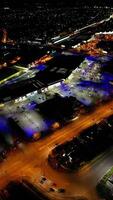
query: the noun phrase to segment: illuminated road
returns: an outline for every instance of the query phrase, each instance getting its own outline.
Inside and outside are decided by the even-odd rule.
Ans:
[[[80,117],[75,121],[69,124],[60,130],[57,131],[53,134],[46,138],[34,143],[30,143],[22,146],[17,150],[15,152],[11,152],[8,157],[4,162],[0,164],[0,188],[4,187],[9,181],[17,178],[26,177],[40,188],[45,191],[45,194],[49,195],[53,199],[66,199],[70,200],[75,198],[70,197],[73,197],[82,195],[87,196],[89,200],[99,200],[94,190],[94,185],[98,178],[102,175],[101,171],[101,165],[102,161],[104,162],[105,166],[102,167],[103,168],[102,172],[104,172],[104,167],[105,167],[105,171],[112,163],[111,162],[109,166],[107,163],[112,156],[107,160],[106,156],[101,157],[101,163],[99,163],[99,158],[96,162],[99,164],[100,168],[93,163],[85,167],[79,171],[75,173],[71,174],[60,173],[54,170],[48,165],[47,160],[48,155],[52,148],[54,148],[56,143],[61,143],[72,138],[73,136],[77,136],[82,130],[92,125],[97,122],[101,121],[104,118],[112,114],[113,114],[113,101],[107,103],[103,105],[98,106],[93,113],[87,114]],[[50,188],[53,182],[57,184],[57,188],[63,187],[67,190],[65,194],[59,194],[56,190],[54,196],[48,192],[49,186]],[[49,180],[42,186],[38,183],[41,175],[45,175]],[[98,171],[98,176],[96,179],[95,176]]]
[[[86,177],[88,182],[88,180],[90,181],[93,176],[92,186],[93,184],[94,186],[95,187],[97,183],[103,176],[108,170],[109,169],[113,166],[113,148],[111,148],[96,159],[96,163],[95,160],[93,161],[92,162],[88,167],[88,165],[84,167],[85,168],[81,170],[81,171],[85,170],[84,171],[89,169],[90,167],[90,173],[87,173],[84,177],[85,179]]]
[[[113,15],[110,15],[109,17],[98,22],[93,23],[84,27],[74,31],[74,32],[70,34],[65,36],[65,37],[59,39],[52,43],[55,44],[59,44],[65,41],[70,39],[71,37],[75,36],[82,31],[88,29],[86,28],[95,27],[102,24],[107,21],[109,21],[112,17],[113,19]]]

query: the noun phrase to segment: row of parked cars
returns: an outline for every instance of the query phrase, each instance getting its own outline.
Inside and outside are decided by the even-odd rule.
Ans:
[[[74,137],[71,141],[66,142],[63,144],[59,145],[53,149],[48,158],[50,165],[57,169],[69,171],[70,170],[71,171],[79,168],[88,162],[89,162],[101,153],[105,151],[105,150],[113,145],[113,116],[108,117],[110,118],[105,119],[101,122],[90,127],[82,132],[81,133],[78,137]]]
[[[106,200],[113,200],[113,167],[107,171],[105,175],[104,173],[104,175],[99,181],[97,184],[96,188],[98,193],[100,197]]]
[[[21,180],[13,181],[8,184],[4,189],[0,191],[0,200],[19,200],[23,199],[36,200],[49,200],[49,198],[43,194],[42,193],[42,192],[38,190],[35,186],[25,179],[23,179]],[[79,200],[89,200],[85,197],[81,196],[77,196],[77,197],[70,198],[70,199]],[[63,193],[65,192],[63,188],[61,190],[61,187],[58,191],[59,193]],[[51,187],[49,192],[54,192],[56,191],[52,188]],[[47,181],[43,178],[45,177],[42,177],[43,181]]]
[[[63,188],[57,188],[57,184],[48,179],[44,176],[41,176],[39,184],[40,182],[41,185],[46,184],[48,184],[50,186],[48,190],[48,192],[55,192],[60,193],[64,193],[67,191]]]

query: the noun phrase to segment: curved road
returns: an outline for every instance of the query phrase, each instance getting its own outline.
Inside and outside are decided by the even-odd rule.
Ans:
[[[44,191],[46,195],[48,195],[51,199],[55,199],[59,200],[67,197],[68,200],[75,199],[71,198],[79,195],[85,195],[90,200],[99,200],[96,194],[94,187],[99,178],[103,175],[107,169],[113,165],[111,158],[113,157],[113,153],[105,154],[99,158],[94,162],[84,167],[77,172],[71,174],[65,173],[60,173],[54,170],[48,165],[47,158],[50,151],[54,148],[56,143],[62,143],[65,141],[69,140],[73,137],[79,135],[81,131],[94,124],[97,123],[106,117],[113,114],[113,101],[107,103],[106,104],[102,104],[95,109],[92,113],[81,116],[75,121],[69,124],[63,128],[55,132],[51,135],[45,138],[34,143],[24,144],[19,147],[15,152],[10,152],[7,158],[4,162],[0,164],[0,188],[2,188],[11,180],[17,179],[19,178],[26,177],[38,187]],[[48,192],[49,187],[51,187],[52,183],[56,183],[56,188],[64,187],[66,189],[66,193],[60,195],[56,190],[54,196]],[[45,175],[48,180],[45,184],[41,185],[39,181],[41,175]]]

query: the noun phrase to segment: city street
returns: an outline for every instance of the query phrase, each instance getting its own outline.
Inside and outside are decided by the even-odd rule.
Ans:
[[[94,187],[96,183],[107,169],[113,165],[113,161],[111,161],[112,155],[113,157],[113,152],[106,156],[104,155],[99,158],[94,162],[85,166],[77,172],[69,174],[67,173],[60,173],[54,170],[48,165],[47,158],[50,151],[54,148],[56,144],[69,140],[75,136],[79,135],[82,130],[100,121],[104,118],[109,116],[109,115],[113,114],[113,101],[99,106],[92,113],[81,116],[76,120],[66,126],[47,137],[34,143],[24,144],[20,145],[18,149],[14,152],[11,152],[3,163],[0,164],[0,188],[3,188],[9,181],[14,180],[20,178],[26,178],[35,184],[49,196],[53,199],[62,199],[67,197],[68,200],[75,199],[71,197],[80,196],[86,196],[90,200],[98,200]],[[51,185],[55,182],[57,188],[65,188],[66,190],[65,194],[60,194],[55,190],[55,198],[53,193],[48,192],[48,189],[53,186]],[[48,181],[42,185],[39,183],[41,175],[43,175],[50,181]]]
[[[48,199],[53,200],[101,200],[96,191],[97,184],[113,165],[113,95],[113,4],[109,1],[96,1],[83,0],[75,1],[54,1],[50,0],[18,1],[1,0],[0,5],[0,83],[0,199],[33,199],[34,192],[36,188],[40,192]],[[29,191],[19,188],[10,190],[10,185],[11,181],[19,181],[21,186],[22,180],[27,181],[29,186]],[[33,185],[35,188],[33,193],[27,197],[27,192],[31,192]],[[110,200],[107,192],[106,200]],[[38,193],[35,198],[41,198]],[[21,192],[22,197],[18,196]]]

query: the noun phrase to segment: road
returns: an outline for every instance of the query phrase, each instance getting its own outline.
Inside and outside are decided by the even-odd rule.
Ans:
[[[84,30],[87,30],[87,28],[94,27],[104,23],[104,22],[109,21],[112,17],[113,19],[113,15],[110,15],[109,17],[98,22],[97,22],[87,25],[86,26],[74,31],[74,32],[70,34],[65,36],[65,37],[59,39],[54,42],[53,41],[53,45],[59,44],[63,44],[61,43],[63,42],[70,39],[72,37],[76,36],[76,35]]]
[[[102,104],[95,109],[92,113],[83,115],[76,120],[66,126],[43,139],[38,141],[34,143],[23,144],[14,152],[10,152],[7,158],[4,162],[0,164],[0,188],[2,188],[11,180],[19,179],[23,177],[34,183],[39,188],[44,191],[46,195],[50,196],[50,199],[58,200],[62,199],[75,200],[72,197],[84,195],[88,197],[89,200],[99,200],[94,189],[95,184],[102,175],[113,163],[111,160],[113,154],[99,158],[95,163],[86,166],[77,172],[71,174],[65,173],[60,173],[51,168],[48,164],[47,159],[49,152],[54,148],[56,143],[62,143],[65,141],[69,140],[75,136],[79,135],[81,131],[94,124],[97,123],[106,117],[113,114],[113,101],[103,104]],[[55,192],[54,196],[47,191],[55,181],[57,189],[58,188],[62,187],[66,189],[66,194],[61,195]],[[44,185],[40,185],[39,180],[41,175],[45,175],[49,180]],[[95,174],[98,175],[99,176],[95,176]]]
[[[96,159],[96,163],[95,160],[93,161],[92,162],[89,166],[86,166],[81,170],[88,170],[88,167],[90,167],[90,173],[86,174],[86,177],[84,177],[88,179],[86,180],[91,180],[92,176],[93,178],[92,185],[95,187],[98,182],[103,176],[113,165],[113,148],[110,149],[101,155],[100,154],[99,158]]]

